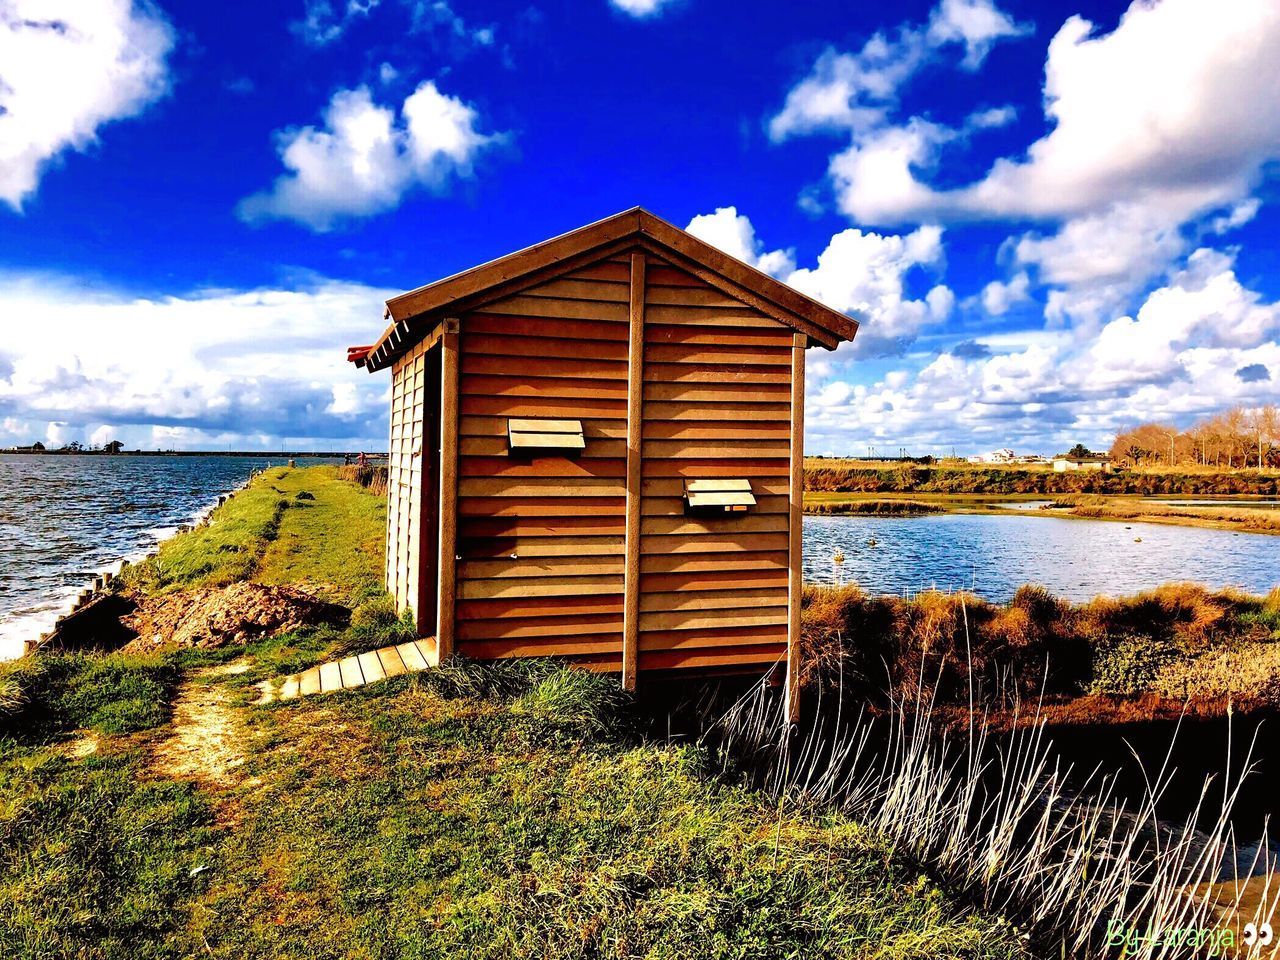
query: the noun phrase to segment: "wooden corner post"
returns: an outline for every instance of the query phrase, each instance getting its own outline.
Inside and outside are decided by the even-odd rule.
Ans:
[[[459,322],[455,317],[443,320],[441,364],[440,445],[439,563],[438,570],[439,585],[436,647],[440,663],[453,656],[455,632],[457,511],[459,374]]]
[[[791,372],[789,523],[788,566],[789,570],[786,693],[786,719],[788,723],[798,722],[800,710],[801,629],[804,467],[805,350],[808,336],[797,332],[793,337]]]
[[[629,327],[627,433],[625,529],[624,609],[622,651],[622,682],[624,689],[635,690],[637,681],[639,631],[642,450],[643,362],[646,278],[646,260],[643,252],[632,252],[631,257]]]

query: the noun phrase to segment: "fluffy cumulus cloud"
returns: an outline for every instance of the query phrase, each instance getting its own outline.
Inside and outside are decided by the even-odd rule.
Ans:
[[[1280,59],[1272,55],[1280,44],[1280,6],[1269,0],[1243,0],[1218,6],[1193,0],[1164,0],[1158,3],[1134,2],[1113,31],[1103,34],[1081,16],[1070,17],[1050,41],[1045,65],[1044,110],[1049,132],[1017,156],[997,159],[979,181],[941,190],[928,181],[944,150],[960,149],[979,126],[976,115],[958,129],[918,117],[894,118],[898,88],[917,71],[922,55],[909,43],[874,37],[859,55],[824,53],[811,76],[797,84],[770,126],[775,137],[835,126],[850,131],[850,144],[831,158],[828,175],[839,209],[857,222],[878,225],[996,219],[1042,221],[1049,227],[1026,233],[1017,253],[1055,292],[1056,313],[1099,324],[1189,250],[1186,228],[1205,220],[1219,234],[1244,225],[1258,210],[1252,194],[1266,165],[1280,157]],[[1005,36],[989,24],[1006,22],[990,12],[968,17],[972,29],[996,39]],[[946,1],[934,13],[935,22],[945,22]],[[978,62],[984,48],[966,41]]]
[[[949,287],[935,284],[922,299],[912,299],[907,292],[907,275],[916,268],[936,269],[943,261],[942,230],[928,225],[904,236],[882,235],[851,228],[833,236],[813,267],[796,269],[785,278],[788,283],[825,304],[864,321],[851,351],[864,357],[880,353],[895,353],[907,346],[927,324],[945,321],[955,302]]]
[[[1029,301],[1030,280],[1026,272],[1020,272],[1008,281],[994,280],[985,285],[980,294],[980,303],[987,314],[997,317],[1005,315],[1011,308]]]
[[[902,25],[894,33],[876,33],[856,52],[842,52],[830,47],[819,56],[810,74],[788,93],[782,110],[769,121],[769,134],[776,142],[807,132],[847,130],[862,136],[885,124],[904,84],[944,48],[957,43],[964,47],[962,67],[977,70],[996,41],[1030,33],[1030,27],[1016,23],[989,0],[942,0],[926,25]]]
[[[978,136],[1015,118],[1009,109],[980,104],[958,123],[901,111],[901,93],[927,66],[976,71],[993,44],[1024,30],[996,7],[942,1],[926,26],[909,25],[873,36],[856,52],[825,51],[789,93],[768,126],[774,141],[827,132],[843,140],[828,161],[826,189],[863,237],[914,236],[908,232],[994,221],[1013,225],[996,258],[1000,273],[965,300],[964,322],[957,331],[932,327],[905,295],[903,326],[917,333],[916,346],[889,370],[879,361],[861,384],[855,367],[830,366],[812,381],[814,430],[833,445],[869,442],[918,444],[943,453],[947,439],[964,449],[1061,441],[1105,443],[1110,432],[1139,420],[1192,418],[1231,404],[1276,400],[1280,382],[1278,306],[1250,289],[1235,275],[1234,256],[1210,245],[1249,223],[1260,210],[1263,180],[1280,156],[1280,6],[1269,0],[1244,0],[1216,5],[1190,0],[1135,1],[1109,32],[1075,15],[1056,29],[1045,56],[1043,109],[1047,132],[1016,153],[989,161],[970,182],[939,186],[943,161],[971,151]],[[964,44],[959,64],[941,55],[947,44]]]
[[[1143,203],[1176,217],[1237,202],[1256,182],[1261,166],[1280,152],[1280,111],[1262,107],[1275,104],[1280,88],[1280,60],[1272,55],[1280,41],[1280,7],[1268,0],[1244,0],[1216,6],[1194,0],[1163,0],[1159,3],[1134,2],[1112,33],[1098,35],[1092,23],[1077,16],[1069,19],[1050,42],[1045,71],[1045,116],[1053,129],[1018,158],[999,159],[978,183],[938,192],[923,184],[917,195],[876,203],[865,185],[851,184],[843,199],[847,212],[870,222],[941,216],[1059,217],[1092,214],[1118,203]],[[922,159],[901,154],[903,161]]]
[[[167,93],[170,83],[166,60],[174,44],[173,30],[160,12],[143,0],[0,0],[0,199],[16,210],[37,191],[42,172],[49,162],[67,150],[85,151],[97,142],[100,128],[113,121],[136,116]]]
[[[811,384],[810,417],[815,449],[847,450],[849,438],[908,446],[919,452],[977,451],[988,446],[1013,446],[1047,455],[1078,441],[1104,446],[1116,431],[1141,420],[1186,420],[1236,403],[1250,405],[1280,400],[1280,317],[1280,303],[1269,302],[1239,282],[1231,256],[1202,247],[1146,297],[1136,313],[1109,321],[1094,338],[1083,342],[1071,336],[1031,333],[958,342],[915,371],[895,370],[868,385],[828,376]]]
[[[648,18],[657,16],[666,8],[671,7],[676,0],[609,0],[610,4],[616,9],[635,18]]]
[[[479,116],[474,107],[443,93],[429,80],[407,97],[399,109],[376,103],[367,87],[336,92],[325,111],[323,126],[287,130],[278,135],[279,153],[288,172],[278,178],[270,190],[247,197],[237,211],[246,222],[290,218],[318,231],[330,230],[345,220],[370,216],[396,207],[407,192],[418,187],[443,193],[456,178],[470,176],[476,156],[504,138],[478,130]]]
[[[795,268],[794,251],[781,249],[765,252],[762,243],[757,239],[755,229],[748,217],[740,214],[734,206],[718,208],[711,214],[695,216],[686,227],[688,232],[740,260],[766,273],[780,277],[788,276]]]
[[[942,0],[932,14],[926,33],[929,44],[935,47],[957,42],[963,44],[965,51],[961,64],[965,69],[974,70],[980,67],[991,47],[1002,39],[1022,36],[1032,32],[1032,26],[1018,23],[988,0]]]
[[[813,267],[797,268],[793,250],[765,251],[750,220],[731,206],[692,219],[687,228],[690,232],[730,254],[769,273],[831,307],[856,318],[862,323],[854,346],[841,349],[864,357],[902,351],[926,325],[944,321],[954,306],[954,293],[943,284],[933,285],[921,299],[913,299],[908,293],[908,275],[918,267],[936,273],[945,261],[941,228],[925,226],[905,235],[883,235],[851,228],[833,236]]]
[[[0,375],[0,444],[120,439],[130,446],[258,447],[285,441],[298,448],[384,447],[386,379],[357,370],[345,362],[345,345],[370,342],[381,328],[382,301],[394,292],[325,279],[298,288],[215,293],[153,299],[101,294],[64,278],[8,276],[0,284],[0,316],[41,316],[41,325],[18,325],[5,333],[10,360]]]

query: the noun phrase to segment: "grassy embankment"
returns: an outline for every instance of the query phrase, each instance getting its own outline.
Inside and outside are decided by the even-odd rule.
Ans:
[[[1090,519],[1166,524],[1269,534],[1280,534],[1280,510],[1266,507],[1250,508],[1246,503],[1217,506],[1193,504],[1167,504],[1156,501],[1083,494],[1055,498],[1044,511],[1053,516],[1066,516]]]
[[[253,578],[272,583],[301,582],[357,606],[349,624],[279,636],[239,648],[138,655],[45,655],[4,667],[0,677],[0,955],[8,957],[766,957],[1017,957],[1025,948],[1009,925],[959,908],[883,843],[842,815],[808,818],[708,775],[707,757],[694,747],[648,742],[633,732],[630,709],[610,679],[531,664],[443,669],[351,691],[263,707],[252,706],[254,679],[395,639],[400,628],[378,589],[383,516],[381,502],[323,468],[271,472],[216,513],[211,524],[166,543],[155,560],[124,577],[124,588],[155,593]],[[223,779],[173,778],[157,760],[175,736],[174,692],[222,685],[242,762]],[[248,668],[240,674],[203,669],[235,657]]]
[[[1054,502],[1051,509],[1024,512],[1028,516],[1057,516],[1161,523],[1259,533],[1280,533],[1280,511],[1238,504],[1211,506],[1161,504],[1160,497],[1275,497],[1280,495],[1280,473],[1273,471],[1149,470],[1112,473],[1057,473],[1043,467],[1006,467],[982,465],[915,466],[909,464],[870,466],[853,461],[806,460],[806,512],[827,514],[840,513],[907,516],[931,513],[1009,513],[1006,504],[1048,499]]]

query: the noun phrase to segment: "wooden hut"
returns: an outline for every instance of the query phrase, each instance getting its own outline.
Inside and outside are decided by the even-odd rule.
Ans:
[[[387,584],[402,609],[411,608],[438,661],[456,654],[478,659],[553,655],[592,669],[618,672],[629,690],[643,676],[674,670],[763,670],[786,663],[790,708],[795,708],[801,578],[801,522],[805,348],[813,344],[831,349],[855,335],[857,323],[641,209],[634,209],[391,299],[385,306],[389,326],[373,346],[350,349],[349,359],[371,372],[392,369]]]

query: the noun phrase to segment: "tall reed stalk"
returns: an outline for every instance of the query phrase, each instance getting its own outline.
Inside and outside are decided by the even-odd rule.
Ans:
[[[1216,788],[1207,776],[1192,812],[1179,822],[1165,823],[1156,812],[1173,774],[1168,753],[1155,771],[1144,771],[1145,794],[1137,799],[1120,797],[1115,774],[1096,769],[1079,778],[1059,759],[1039,720],[1039,706],[1007,735],[996,735],[971,702],[970,723],[959,732],[946,728],[932,716],[927,689],[919,690],[913,704],[896,700],[886,715],[850,707],[841,689],[818,695],[805,728],[787,729],[779,698],[762,682],[723,712],[705,713],[703,742],[717,753],[727,769],[787,804],[843,809],[980,907],[1014,918],[1041,950],[1056,956],[1084,958],[1121,956],[1144,960],[1210,955],[1204,933],[1198,950],[1188,949],[1188,931],[1231,931],[1240,956],[1269,956],[1276,945],[1240,949],[1243,924],[1272,922],[1280,892],[1266,833],[1243,871],[1230,814],[1251,766],[1254,744],[1248,745],[1241,775]],[[1267,876],[1258,906],[1241,916],[1246,878]]]

